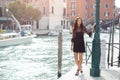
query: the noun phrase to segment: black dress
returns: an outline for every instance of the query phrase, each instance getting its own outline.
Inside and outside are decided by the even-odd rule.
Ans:
[[[73,52],[80,53],[81,53],[85,52],[85,48],[84,37],[84,32],[82,31],[77,31],[76,30],[75,35],[73,42],[74,43],[73,48]]]

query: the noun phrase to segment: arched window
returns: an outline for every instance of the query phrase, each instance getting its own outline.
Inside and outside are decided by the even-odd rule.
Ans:
[[[107,3],[103,6],[106,8],[109,8],[109,5]]]

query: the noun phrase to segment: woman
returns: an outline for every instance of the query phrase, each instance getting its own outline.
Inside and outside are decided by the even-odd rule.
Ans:
[[[91,38],[92,32],[94,30],[92,30],[89,32],[87,31],[85,26],[83,24],[82,19],[78,17],[75,21],[75,23],[73,27],[72,33],[72,37],[71,42],[72,42],[71,47],[72,51],[73,49],[75,62],[77,66],[77,70],[75,74],[76,76],[79,75],[79,70],[82,74],[83,71],[82,70],[82,62],[83,54],[85,51],[84,38],[84,33],[87,33]]]

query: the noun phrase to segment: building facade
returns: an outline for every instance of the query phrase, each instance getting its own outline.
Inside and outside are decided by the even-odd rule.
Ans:
[[[67,14],[66,14],[69,19],[73,19],[78,16],[82,18],[84,20],[92,19],[92,21],[95,17],[95,12],[96,6],[95,8],[96,2],[96,0],[67,0],[67,4],[66,11],[67,9]],[[115,7],[115,0],[100,0],[100,18],[101,20],[106,19],[113,19],[114,15],[113,15]]]
[[[71,25],[75,18],[79,16],[80,17],[84,20],[89,22],[90,21],[94,21],[95,18],[96,0],[23,0],[26,1],[28,3],[32,4],[34,6],[38,7],[42,12],[44,16],[40,21],[40,29],[53,29],[59,25],[60,26],[66,27],[67,25],[67,27]],[[115,1],[116,0],[101,0],[100,5],[100,20],[110,20],[114,18]],[[46,21],[44,20],[46,19]],[[46,18],[45,17],[46,15]],[[45,22],[47,23],[44,23]],[[45,25],[46,24],[48,25]],[[41,27],[42,26],[44,27]]]
[[[25,2],[30,5],[36,8],[39,9],[42,15],[42,18],[38,22],[39,23],[38,26],[34,25],[34,28],[33,29],[48,29],[48,24],[50,23],[48,22],[49,20],[48,20],[49,19],[49,1],[48,0],[23,0]],[[35,23],[35,24],[37,24]]]
[[[58,27],[59,26],[66,27],[64,26],[69,26],[70,23],[71,25],[71,21],[72,21],[77,17],[79,16],[80,17],[84,20],[94,20],[95,18],[95,13],[96,9],[95,4],[96,4],[96,0],[22,0],[25,2],[40,10],[42,14],[42,18],[39,21],[39,27],[34,27],[34,29],[54,29]],[[102,20],[106,20],[113,19],[115,15],[114,14],[115,4],[115,0],[99,0],[101,1],[100,4],[100,19]],[[4,7],[5,7],[4,4],[8,3],[8,0],[1,0],[0,0],[0,15],[3,15],[4,13],[1,14],[1,6]],[[10,1],[16,1],[14,0],[9,0]]]
[[[73,19],[78,16],[82,17],[80,18],[85,18],[85,0],[66,0],[66,6],[67,4],[66,9],[66,14],[69,19]]]
[[[63,22],[64,19],[63,18],[64,12],[63,14],[64,10],[64,6],[62,5],[64,5],[64,1],[62,0],[48,0],[50,1],[49,5],[50,3],[49,10],[50,10],[49,17],[49,28],[52,29],[60,29],[58,28],[63,27],[64,23]],[[62,25],[62,23],[63,23],[63,24]]]
[[[61,26],[61,22],[63,21],[63,17],[64,5],[64,1],[62,0],[22,0],[25,2],[32,5],[33,6],[39,9],[42,13],[42,17],[39,22],[39,29],[47,29],[52,30],[57,29],[59,28],[56,28]]]
[[[42,14],[48,16],[49,14],[49,1],[47,0],[22,0],[27,3],[40,10]]]

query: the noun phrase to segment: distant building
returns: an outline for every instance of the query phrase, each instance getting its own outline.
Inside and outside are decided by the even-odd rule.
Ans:
[[[79,16],[80,17],[84,20],[94,20],[95,16],[95,12],[96,6],[95,8],[96,2],[96,0],[66,0],[67,3],[66,10],[67,11],[66,14],[69,19],[75,19],[75,17]],[[115,0],[100,0],[100,19],[102,20],[109,19],[113,19],[114,18],[114,14],[112,13],[114,13],[115,5]]]
[[[79,16],[80,17],[84,20],[87,21],[94,21],[95,17],[95,11],[96,7],[95,9],[96,0],[21,0],[31,5],[36,8],[37,8],[41,11],[42,15],[42,17],[39,21],[38,27],[35,26],[34,29],[58,29],[56,28],[62,26],[64,28],[68,28],[68,26],[70,26],[75,18]],[[100,19],[103,20],[110,20],[114,18],[117,14],[115,11],[115,0],[100,0]],[[0,0],[0,15],[2,15],[5,13],[1,13],[1,6],[4,7],[5,7],[4,4],[5,4],[9,1],[7,0]],[[11,1],[16,1],[14,0],[8,0]]]
[[[41,14],[48,16],[49,14],[49,0],[22,0],[25,2],[29,4],[38,9],[43,13]]]
[[[49,17],[49,0],[22,0],[25,2],[40,10],[41,14],[42,12],[42,17],[39,21],[38,24],[39,22],[38,26],[34,26],[33,30],[34,29],[47,29],[48,27],[48,25],[49,21],[48,23],[49,19],[48,21]]]
[[[39,28],[37,29],[47,29],[51,30],[58,29],[57,27],[58,27],[62,26],[63,18],[64,2],[63,0],[22,0],[27,3],[28,3],[37,8],[42,12],[42,17],[39,22]]]
[[[85,18],[86,17],[85,12],[86,14],[85,10],[86,12],[85,7],[85,3],[86,5],[85,0],[66,0],[66,14],[69,19],[73,19],[78,16],[82,17],[80,18]]]

